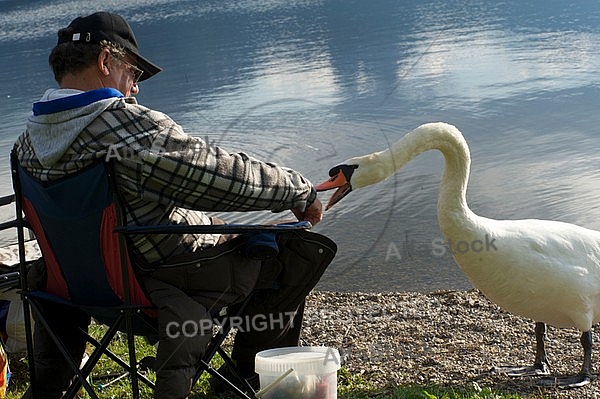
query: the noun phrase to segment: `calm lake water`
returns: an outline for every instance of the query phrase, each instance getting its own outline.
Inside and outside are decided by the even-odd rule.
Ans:
[[[316,183],[326,179],[328,168],[350,157],[381,150],[424,122],[444,121],[457,125],[469,142],[473,162],[468,197],[471,208],[478,214],[499,219],[540,218],[561,220],[600,230],[600,85],[600,3],[595,0],[560,1],[434,0],[324,0],[188,1],[142,0],[133,2],[105,1],[104,9],[122,14],[133,26],[143,53],[165,69],[160,75],[142,84],[138,102],[169,114],[191,134],[205,138],[213,144],[298,169]],[[348,291],[376,291],[458,289],[471,287],[447,251],[433,250],[432,243],[442,239],[436,216],[436,201],[443,165],[439,152],[424,153],[390,180],[353,193],[325,215],[324,221],[314,229],[330,236],[339,244],[339,254],[320,284],[321,289]],[[21,132],[34,100],[55,84],[47,66],[47,56],[55,41],[56,30],[77,16],[97,11],[98,1],[50,1],[0,0],[0,196],[11,193],[7,153]],[[231,221],[255,221],[274,217],[264,213],[221,215]]]

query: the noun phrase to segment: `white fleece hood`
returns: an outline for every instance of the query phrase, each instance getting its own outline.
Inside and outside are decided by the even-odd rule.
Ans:
[[[45,167],[50,168],[59,160],[80,133],[123,94],[113,89],[101,89],[88,92],[68,89],[51,89],[46,91],[40,100],[33,105],[34,113],[28,118],[27,129],[34,151],[41,164]]]

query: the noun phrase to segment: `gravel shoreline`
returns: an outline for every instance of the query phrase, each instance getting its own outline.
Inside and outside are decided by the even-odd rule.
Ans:
[[[369,381],[378,386],[393,385],[436,385],[463,388],[489,387],[502,392],[519,393],[522,397],[569,399],[600,399],[600,380],[583,388],[571,390],[539,389],[532,378],[514,379],[491,371],[494,366],[509,365],[527,366],[533,363],[535,347],[534,322],[507,313],[489,301],[477,290],[462,291],[438,291],[429,293],[399,292],[369,293],[314,291],[308,296],[302,336],[302,345],[322,345],[338,348],[344,364],[351,372],[360,373]],[[557,329],[549,326],[546,348],[552,372],[557,375],[577,372],[581,366],[583,351],[579,342],[580,333],[574,329]],[[16,263],[16,246],[0,248],[0,262],[9,265]],[[594,332],[595,341],[600,343],[600,331],[596,325]],[[595,345],[594,359],[600,359],[600,345]],[[35,257],[37,248],[31,246],[28,255]]]
[[[493,366],[512,365],[527,366],[533,363],[535,342],[533,322],[510,314],[497,307],[476,290],[462,291],[439,291],[428,293],[404,292],[365,293],[316,291],[308,295],[302,333],[302,345],[320,345],[338,348],[344,365],[351,373],[359,373],[369,382],[379,387],[403,385],[432,386],[473,389],[488,387],[502,393],[518,393],[522,398],[577,399],[600,399],[600,381],[594,381],[586,387],[570,390],[536,387],[534,378],[512,378],[492,371]],[[546,348],[553,374],[560,375],[577,372],[581,366],[583,352],[579,342],[580,333],[574,329],[557,329],[549,326]],[[11,359],[15,380],[26,376],[24,354],[12,354]],[[595,326],[594,335],[599,342],[600,330]],[[593,358],[600,359],[600,352],[596,349]]]
[[[303,330],[302,345],[323,345],[338,348],[345,366],[353,373],[360,373],[369,381],[379,386],[391,385],[433,385],[468,388],[487,387],[503,392],[517,393],[524,397],[569,399],[600,398],[600,381],[594,381],[586,387],[572,390],[542,389],[536,386],[533,378],[513,378],[491,371],[494,366],[511,365],[527,366],[533,363],[535,349],[534,322],[504,312],[476,290],[463,291],[443,291],[428,293],[362,293],[314,292],[308,296]],[[578,372],[581,366],[583,351],[579,342],[580,333],[574,329],[557,329],[549,326],[546,347],[552,373],[560,375]],[[597,341],[600,335],[596,327],[593,334]],[[600,359],[598,352],[594,352],[594,359]]]

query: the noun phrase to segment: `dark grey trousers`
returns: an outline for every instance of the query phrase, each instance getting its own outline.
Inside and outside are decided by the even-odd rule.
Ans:
[[[210,249],[175,258],[155,271],[142,274],[139,278],[149,297],[158,310],[159,340],[156,365],[157,376],[155,397],[161,399],[182,399],[188,396],[194,371],[212,335],[212,326],[219,322],[215,319],[223,307],[237,304],[256,290],[244,313],[234,323],[237,329],[232,356],[244,373],[253,372],[255,354],[264,349],[298,345],[305,298],[319,280],[336,253],[336,244],[322,235],[305,231],[281,233],[278,240],[279,253],[277,257],[262,261],[248,259],[244,254],[244,237],[238,237]],[[71,376],[44,331],[36,329],[36,363],[39,383],[44,382],[44,398],[58,398]],[[69,335],[78,325],[87,328],[90,319],[75,318],[64,326],[62,334]],[[84,352],[79,341],[71,339],[75,359]],[[48,349],[38,352],[40,346]]]

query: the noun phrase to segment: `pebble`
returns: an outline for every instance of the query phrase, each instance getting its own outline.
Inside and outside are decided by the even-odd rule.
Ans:
[[[594,381],[586,387],[569,390],[537,387],[533,377],[513,378],[492,371],[494,366],[513,365],[525,366],[533,364],[535,352],[534,322],[507,313],[488,300],[477,290],[462,291],[440,291],[428,293],[405,292],[401,293],[352,293],[315,291],[308,296],[302,333],[302,345],[320,345],[334,347],[340,351],[343,364],[350,372],[362,374],[364,378],[376,386],[395,385],[433,385],[470,389],[488,387],[503,393],[516,393],[525,398],[549,398],[565,399],[600,398],[600,381]],[[546,347],[552,373],[559,375],[575,373],[581,369],[583,350],[579,342],[580,332],[575,329],[559,329],[549,326]],[[599,331],[595,330],[594,337],[600,337]]]

